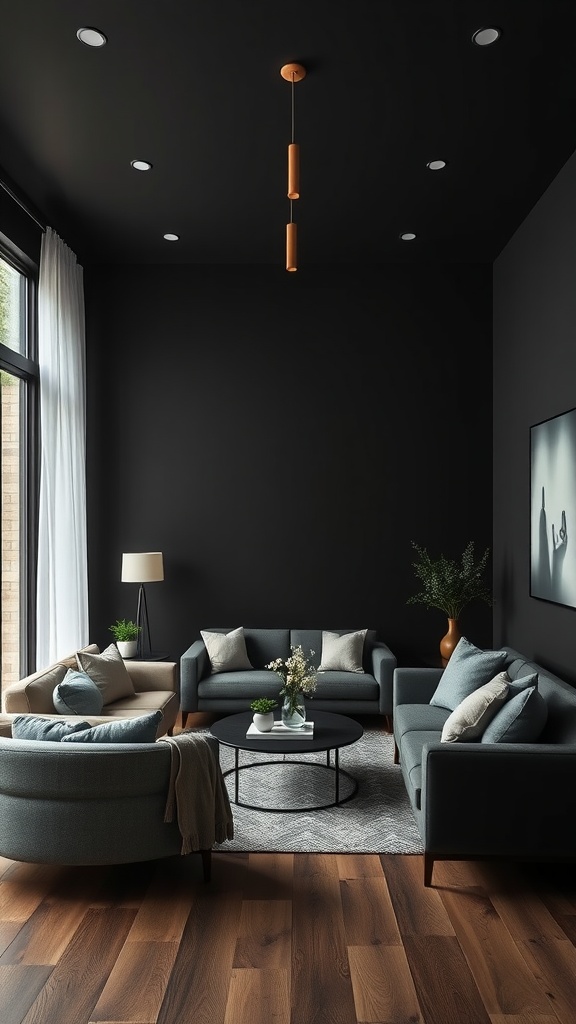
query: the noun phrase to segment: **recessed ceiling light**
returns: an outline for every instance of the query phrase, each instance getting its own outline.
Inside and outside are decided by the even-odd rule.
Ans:
[[[412,232],[404,232],[400,234],[400,239],[406,241],[414,240],[416,238],[416,234]]]
[[[76,34],[78,39],[86,45],[93,47],[100,47],[106,44],[107,38],[105,34],[96,28],[90,27],[83,27],[78,29]]]
[[[434,160],[428,161],[426,166],[431,170],[436,170],[443,169],[446,165],[446,161],[441,159],[437,159],[439,160]]]
[[[152,165],[149,161],[137,159],[131,160],[131,166],[135,169],[141,171],[146,171],[151,169]]]
[[[475,31],[472,36],[472,40],[476,45],[483,46],[490,45],[499,39],[501,33],[500,29],[493,27],[489,27],[485,28],[482,28]]]
[[[179,240],[179,235],[172,233],[165,233],[164,236],[163,236],[165,240],[171,241],[175,241]]]

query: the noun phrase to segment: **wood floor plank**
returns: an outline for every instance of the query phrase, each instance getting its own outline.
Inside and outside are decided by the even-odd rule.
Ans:
[[[164,1000],[158,1016],[158,1024],[224,1024],[230,979],[241,913],[242,895],[240,890],[219,891],[207,886],[205,891],[200,892],[186,924]]]
[[[336,858],[339,876],[342,880],[350,878],[381,877],[383,872],[382,865],[378,854],[364,854],[360,855],[352,854],[338,854]]]
[[[361,1024],[404,1024],[408,1021],[412,1024],[419,1024],[423,1020],[412,977],[404,950],[401,946],[349,946],[348,952],[357,1020]]]
[[[238,938],[233,963],[234,968],[282,969],[291,963],[292,902],[288,900],[244,900],[242,904]]]
[[[0,1018],[3,1024],[20,1024],[50,976],[52,967],[29,966],[25,967],[10,965],[0,967],[0,991],[2,999]]]
[[[540,979],[549,1000],[549,1006],[563,1024],[573,1024],[576,1019],[576,949],[569,940],[558,941],[554,939],[541,938],[537,940],[525,941],[518,943],[527,963],[537,979]]]
[[[290,1024],[291,1018],[288,970],[284,969],[234,969],[232,974],[224,1024]]]
[[[296,860],[294,874],[293,931],[293,965],[291,994],[293,1024],[357,1024],[343,921],[340,882],[336,857],[322,854],[300,854]]]
[[[425,1024],[490,1024],[488,1015],[463,952],[456,936],[444,935],[420,936],[410,935],[405,938],[404,946]]]
[[[149,1021],[156,1022],[178,951],[179,941],[166,941],[134,942],[127,939],[91,1014],[91,1020],[100,1024],[120,1019],[128,1024],[145,1024]]]
[[[89,907],[89,900],[58,899],[47,897],[36,909],[29,919],[21,928],[17,936],[6,951],[0,958],[0,964],[55,965],[63,954]]]
[[[530,1012],[538,1014],[549,1014],[550,1005],[511,935],[488,898],[472,890],[465,891],[443,890],[441,896],[469,965],[488,1013],[517,1013]]]
[[[244,889],[245,899],[286,900],[292,897],[294,854],[264,853],[250,853],[248,860],[248,867]]]
[[[134,911],[121,908],[103,910],[89,909],[66,951],[52,971],[46,983],[23,1020],[23,1024],[82,1024],[90,1019],[90,1014],[118,957],[134,919]]]
[[[155,879],[147,890],[139,906],[129,937],[129,942],[179,942],[196,897],[195,889],[186,889],[175,884],[172,878],[161,875]]]
[[[558,1018],[555,1014],[547,1015],[535,1015],[527,1012],[527,1014],[511,1015],[491,1014],[490,1017],[491,1024],[558,1024]]]
[[[25,924],[25,922],[19,921],[0,921],[0,959],[15,938],[20,930]]]
[[[401,945],[401,938],[386,880],[382,874],[377,878],[371,876],[357,879],[347,879],[340,882],[345,935],[347,945],[359,946],[372,945]]]
[[[382,864],[399,930],[402,936],[412,935],[454,935],[454,929],[438,892],[434,887],[423,887],[421,877],[421,858],[413,856],[406,857],[380,855],[380,859]]]

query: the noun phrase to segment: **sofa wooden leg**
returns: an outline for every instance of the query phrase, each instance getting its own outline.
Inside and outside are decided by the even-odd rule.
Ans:
[[[432,878],[434,862],[434,857],[428,853],[424,853],[424,887],[430,887],[432,883]]]
[[[394,748],[393,763],[397,765],[398,764],[400,763],[399,755],[399,751],[396,742],[394,742]]]
[[[209,882],[211,879],[211,849],[206,850],[201,850],[202,863],[203,869],[203,874],[204,882]]]
[[[189,712],[182,710],[181,715],[182,729],[185,729],[187,720],[188,718]]]

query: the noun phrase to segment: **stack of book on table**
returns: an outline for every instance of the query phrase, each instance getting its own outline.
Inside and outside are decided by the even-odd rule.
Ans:
[[[306,721],[302,728],[296,730],[287,728],[280,720],[274,722],[273,729],[267,732],[263,732],[257,729],[253,722],[250,725],[246,735],[247,738],[259,738],[264,739],[273,738],[298,740],[308,738],[313,738],[314,732],[314,725],[313,721]]]

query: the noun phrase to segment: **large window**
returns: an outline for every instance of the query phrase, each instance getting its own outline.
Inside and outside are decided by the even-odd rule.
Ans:
[[[0,421],[1,437],[0,460],[1,496],[0,505],[0,608],[1,644],[0,679],[2,690],[25,674],[31,667],[31,653],[34,649],[34,615],[35,593],[34,581],[36,482],[36,410],[38,379],[38,367],[35,361],[35,318],[36,269],[22,254],[13,250],[5,239],[0,238]]]

